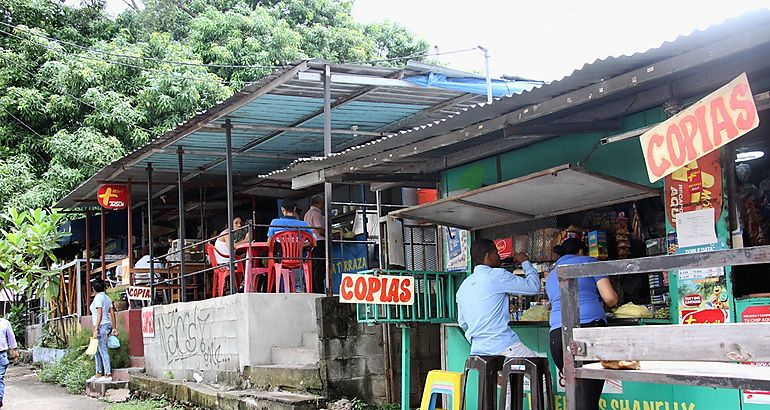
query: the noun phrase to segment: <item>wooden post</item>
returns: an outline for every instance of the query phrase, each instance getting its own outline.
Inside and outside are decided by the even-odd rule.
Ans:
[[[105,229],[106,231],[105,215],[105,211],[103,207],[101,207],[100,218],[100,249],[101,253],[100,257],[101,263],[101,279],[106,281],[106,254],[105,256],[106,248],[106,236]]]
[[[131,178],[128,178],[127,183],[127,226],[127,249],[128,267],[128,271],[123,273],[123,275],[129,275],[129,284],[133,286],[133,275],[131,272],[134,266],[133,243],[133,223],[132,200],[132,182]]]
[[[86,210],[85,235],[85,242],[86,277],[86,296],[85,294],[86,305],[90,300],[91,290],[91,286],[90,282],[91,278],[91,260],[90,256],[91,250],[90,246],[91,242],[90,237],[90,224],[91,212]]]
[[[581,396],[579,390],[583,387],[576,383],[576,378],[575,369],[580,366],[579,362],[575,361],[573,347],[573,329],[579,327],[580,322],[580,318],[578,298],[578,286],[577,279],[564,279],[560,277],[559,281],[560,295],[561,299],[563,355],[564,360],[563,373],[565,384],[566,410],[581,410],[576,407],[576,398]]]

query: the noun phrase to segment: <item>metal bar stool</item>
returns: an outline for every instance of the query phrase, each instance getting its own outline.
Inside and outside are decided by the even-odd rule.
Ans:
[[[495,398],[497,387],[498,373],[503,367],[506,357],[497,355],[491,356],[480,356],[472,355],[466,360],[463,378],[461,400],[462,409],[465,409],[466,387],[469,371],[473,369],[477,370],[479,374],[478,393],[478,410],[496,410],[496,405]]]
[[[524,396],[523,394],[524,376],[528,377],[530,381],[531,402],[529,407],[533,410],[545,410],[543,386],[545,382],[545,396],[547,399],[548,409],[554,409],[554,402],[552,388],[552,381],[550,371],[549,363],[547,358],[536,357],[534,358],[507,358],[503,365],[502,371],[503,383],[499,396],[500,410],[517,410],[522,408]],[[511,389],[511,401],[510,408],[507,402],[507,393],[509,385]]]

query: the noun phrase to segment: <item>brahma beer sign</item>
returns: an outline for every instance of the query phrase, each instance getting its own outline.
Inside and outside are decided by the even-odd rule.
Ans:
[[[340,303],[382,304],[403,305],[410,305],[414,304],[414,278],[411,276],[372,275],[350,274],[343,274],[340,289]]]
[[[759,125],[759,118],[746,74],[743,73],[731,82],[666,121],[659,124],[641,136],[640,141],[650,182],[655,182],[688,164],[714,151],[754,129]]]
[[[104,209],[119,210],[127,208],[128,198],[128,189],[126,185],[106,184],[100,187],[97,194],[98,202]]]

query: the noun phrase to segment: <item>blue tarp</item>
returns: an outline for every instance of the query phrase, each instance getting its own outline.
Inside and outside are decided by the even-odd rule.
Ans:
[[[474,93],[482,95],[487,95],[487,88],[485,79],[469,77],[448,77],[442,74],[430,73],[426,75],[405,78],[403,79],[417,85],[425,87],[435,87],[457,91]],[[524,91],[528,91],[543,84],[541,81],[512,81],[506,80],[492,79],[492,92],[494,97],[500,97],[506,95],[518,94]]]

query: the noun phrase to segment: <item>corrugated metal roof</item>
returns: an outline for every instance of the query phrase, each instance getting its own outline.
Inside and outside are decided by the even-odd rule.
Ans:
[[[268,173],[264,177],[285,180],[321,169],[328,168],[379,154],[391,149],[406,146],[436,136],[454,131],[534,105],[622,74],[627,73],[714,43],[720,40],[760,27],[770,25],[770,11],[762,10],[731,19],[701,31],[697,30],[688,35],[683,35],[658,47],[629,55],[613,56],[597,60],[573,71],[570,75],[533,90],[512,96],[498,98],[491,104],[481,104],[464,107],[458,112],[424,125],[347,149],[324,158],[301,159],[284,168]],[[459,149],[459,144],[442,148],[449,151]]]
[[[144,180],[145,170],[150,163],[160,179],[170,182],[177,171],[178,162],[177,149],[184,149],[184,173],[189,177],[201,173],[220,175],[225,173],[225,136],[223,127],[226,118],[232,121],[233,170],[243,182],[287,165],[298,158],[323,155],[323,137],[319,130],[323,128],[323,82],[318,81],[326,63],[320,59],[300,62],[280,70],[241,90],[231,97],[173,129],[126,156],[105,167],[60,201],[57,206],[65,208],[96,205],[95,193],[101,183],[130,178]],[[372,85],[333,81],[331,86],[332,108],[332,149],[339,151],[383,135],[440,119],[485,100],[485,96],[443,89],[418,87],[405,82],[394,84],[388,81],[424,73],[413,68],[402,69],[344,64],[330,64],[333,75],[352,76],[370,81]],[[145,188],[137,186],[138,195]]]

